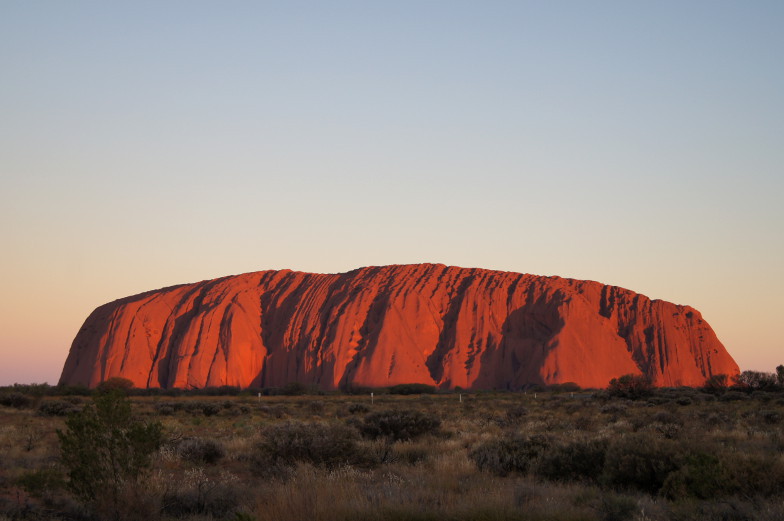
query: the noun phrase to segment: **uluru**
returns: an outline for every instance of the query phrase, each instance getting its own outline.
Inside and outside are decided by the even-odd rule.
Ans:
[[[89,316],[74,339],[59,383],[94,387],[110,377],[125,377],[141,388],[278,387],[297,382],[329,390],[356,387],[380,387],[408,383],[424,383],[444,389],[519,389],[534,384],[575,383],[583,387],[605,387],[610,379],[626,374],[645,374],[658,386],[699,386],[713,374],[737,375],[738,366],[696,309],[646,297],[629,290],[592,281],[430,264],[367,267],[340,274],[316,274],[285,270],[256,272],[164,288],[102,304]]]

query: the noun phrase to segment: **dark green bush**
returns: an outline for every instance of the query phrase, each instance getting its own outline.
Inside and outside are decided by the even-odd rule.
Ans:
[[[621,415],[625,414],[627,410],[627,406],[621,403],[608,403],[600,408],[600,412],[604,414]]]
[[[683,425],[683,420],[677,415],[667,411],[661,411],[654,414],[652,420],[656,422],[664,424],[668,424]]]
[[[43,497],[65,487],[65,479],[61,472],[55,468],[43,468],[28,472],[19,477],[16,482],[20,487],[33,496],[38,497]]]
[[[72,413],[78,412],[81,409],[77,406],[64,400],[49,400],[41,402],[38,408],[38,413],[45,416],[66,416]]]
[[[648,435],[636,434],[622,437],[612,442],[607,451],[604,468],[601,479],[603,483],[620,489],[631,488],[654,494],[658,493],[670,473],[680,469],[682,456],[678,443]]]
[[[81,385],[63,385],[61,384],[54,388],[52,394],[58,396],[79,396],[88,397],[92,395],[92,391],[88,387]]]
[[[778,374],[747,370],[734,377],[733,388],[749,392],[759,390],[773,391],[778,390]]]
[[[33,401],[32,398],[19,392],[9,392],[7,393],[0,394],[0,405],[20,409],[31,407]]]
[[[215,403],[204,403],[201,408],[201,412],[206,416],[213,416],[218,414],[221,410],[221,406]]]
[[[351,414],[363,414],[369,412],[370,409],[369,406],[363,403],[350,403],[347,407],[348,412]]]
[[[621,398],[625,398],[634,400],[647,397],[651,395],[653,391],[653,385],[650,379],[644,375],[627,374],[617,378],[613,378],[608,385],[607,392],[610,397]]]
[[[696,453],[687,455],[685,463],[681,468],[669,474],[663,484],[662,493],[670,499],[679,499],[688,498],[709,499],[731,495],[738,491],[738,484],[727,467],[715,455],[700,453]]]
[[[289,415],[289,410],[284,404],[278,404],[273,406],[265,405],[261,405],[257,408],[261,413],[266,414],[278,419],[282,418]]]
[[[303,395],[308,394],[309,390],[306,385],[298,382],[290,382],[280,389],[280,394],[290,396],[299,396]]]
[[[440,419],[415,410],[386,410],[368,414],[358,428],[363,436],[370,438],[386,438],[393,441],[413,439],[422,435],[437,432],[441,423]]]
[[[703,392],[715,395],[723,394],[728,389],[729,381],[727,374],[717,374],[709,377],[706,381],[702,388]]]
[[[312,401],[307,406],[310,413],[316,415],[320,415],[324,413],[325,409],[325,403],[322,401]]]
[[[761,455],[749,455],[741,453],[720,454],[724,464],[737,484],[740,494],[747,497],[765,497],[780,496],[784,494],[784,461],[779,458],[765,457]]]
[[[176,447],[176,453],[182,459],[195,464],[213,464],[225,456],[225,451],[222,445],[216,441],[211,439],[197,438],[189,438],[179,442]]]
[[[524,406],[520,405],[515,405],[506,410],[506,419],[511,423],[515,423],[520,421],[524,417],[528,414],[528,410]]]
[[[299,462],[306,462],[319,466],[331,468],[354,461],[358,454],[358,436],[355,430],[345,425],[332,423],[326,424],[314,423],[288,422],[266,427],[262,432],[262,439],[256,446],[256,460],[259,465],[289,466]]]
[[[550,384],[547,388],[548,391],[556,393],[568,393],[577,392],[581,391],[581,387],[577,383],[571,382],[564,382],[566,383],[554,384]]]
[[[601,439],[581,440],[569,443],[553,445],[542,452],[535,466],[535,473],[540,476],[553,481],[596,481],[601,474],[608,446],[608,441]]]
[[[162,442],[162,426],[158,423],[145,424],[133,418],[130,401],[120,390],[115,390],[94,396],[93,403],[81,411],[70,416],[65,422],[66,431],[57,431],[61,450],[61,460],[69,479],[68,486],[77,497],[95,505],[106,516],[116,518],[119,514],[125,491],[141,482],[151,464],[152,454],[157,451]]]
[[[726,392],[719,397],[719,401],[725,402],[738,401],[742,401],[749,400],[749,395],[743,392],[732,390]]]
[[[164,404],[156,404],[155,409],[156,413],[164,416],[173,415],[176,411],[175,407],[168,404],[162,403]]]
[[[117,376],[111,377],[99,384],[96,388],[96,392],[101,393],[106,393],[116,391],[120,391],[126,394],[132,389],[134,388],[134,383],[129,379]]]
[[[199,394],[209,396],[234,396],[238,395],[241,391],[240,387],[235,386],[223,385],[225,386],[211,387],[204,388],[200,390]]]
[[[512,472],[523,473],[527,472],[535,460],[551,446],[550,440],[542,435],[534,435],[529,437],[498,438],[482,443],[470,452],[469,457],[477,466],[480,470],[487,471],[500,476],[505,476]]]
[[[401,384],[393,386],[388,389],[389,394],[405,395],[424,394],[434,394],[436,390],[434,386],[425,384],[415,383],[409,384]]]

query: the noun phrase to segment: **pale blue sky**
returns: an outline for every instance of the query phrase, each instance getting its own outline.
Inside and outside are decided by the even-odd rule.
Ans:
[[[91,310],[105,301],[163,286],[273,267],[332,273],[372,264],[431,262],[598,280],[700,309],[742,368],[769,370],[784,360],[779,324],[782,316],[784,233],[784,2],[126,2],[0,2],[0,281],[0,384],[16,381],[56,381],[71,340]]]

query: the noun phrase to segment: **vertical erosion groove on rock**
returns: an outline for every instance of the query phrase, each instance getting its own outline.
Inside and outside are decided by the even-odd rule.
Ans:
[[[313,274],[287,271],[263,271],[161,289],[114,301],[97,308],[88,318],[74,340],[61,377],[61,383],[93,386],[115,375],[130,379],[137,387],[198,388],[211,386],[278,387],[294,381],[329,389],[357,386],[379,387],[405,383],[423,383],[444,388],[516,389],[529,384],[576,383],[584,387],[605,387],[610,379],[625,374],[647,374],[657,386],[700,385],[713,374],[737,374],[739,368],[696,309],[646,297],[625,289],[587,281],[495,271],[425,264],[368,267],[341,274]]]

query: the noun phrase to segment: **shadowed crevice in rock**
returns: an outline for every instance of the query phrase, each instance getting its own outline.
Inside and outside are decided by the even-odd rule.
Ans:
[[[439,337],[438,342],[434,351],[427,359],[426,364],[432,378],[435,382],[440,382],[443,377],[443,360],[447,353],[452,349],[455,344],[456,334],[456,323],[468,289],[475,280],[474,275],[468,275],[459,283],[458,288],[449,303],[446,313],[443,318],[443,328]]]

